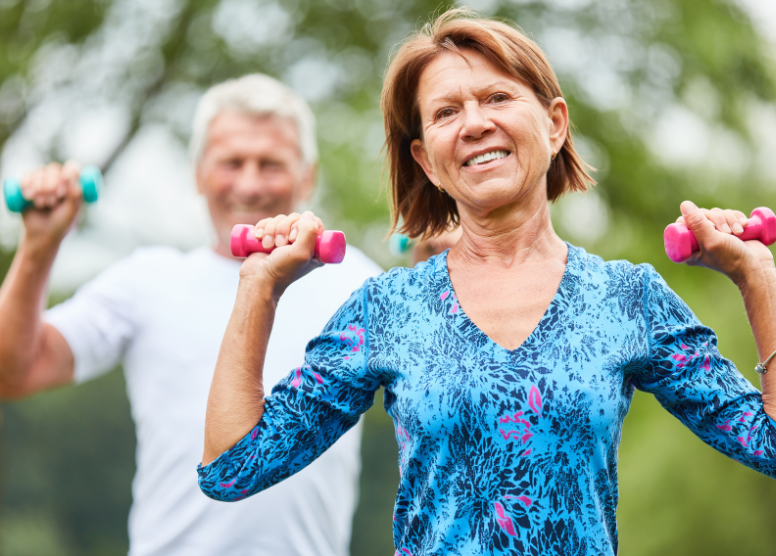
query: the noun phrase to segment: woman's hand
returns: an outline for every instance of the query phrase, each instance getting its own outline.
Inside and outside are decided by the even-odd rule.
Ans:
[[[734,210],[712,209],[700,209],[690,201],[686,201],[681,204],[682,215],[676,221],[685,225],[691,230],[701,250],[694,254],[685,262],[689,265],[706,267],[724,274],[741,288],[753,279],[765,277],[770,280],[776,277],[773,256],[769,249],[758,240],[742,241],[735,237],[742,233],[749,219],[742,212]]]
[[[25,229],[25,241],[44,248],[56,248],[70,229],[78,214],[82,200],[82,191],[79,183],[80,165],[72,160],[63,165],[51,163],[23,177],[20,185],[23,197],[34,204],[22,213],[22,217]]]
[[[308,210],[302,214],[294,213],[261,220],[255,226],[255,237],[261,240],[265,248],[276,247],[271,253],[253,253],[243,263],[240,273],[241,280],[260,283],[271,288],[273,297],[277,300],[290,284],[323,264],[319,261],[313,258],[317,238],[325,229],[321,220]]]

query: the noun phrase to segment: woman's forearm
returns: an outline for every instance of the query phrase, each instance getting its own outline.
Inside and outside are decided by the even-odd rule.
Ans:
[[[240,441],[260,420],[264,411],[263,367],[268,343],[274,320],[277,301],[272,294],[272,288],[259,283],[241,280],[234,308],[227,326],[217,361],[207,405],[205,433],[205,445],[202,464],[206,465]]]
[[[771,261],[769,265],[764,263],[762,268],[750,273],[745,281],[739,285],[744,301],[748,317],[755,339],[760,363],[766,360],[776,349],[776,269]],[[764,409],[772,419],[776,419],[776,357],[769,363],[767,372],[761,376]]]

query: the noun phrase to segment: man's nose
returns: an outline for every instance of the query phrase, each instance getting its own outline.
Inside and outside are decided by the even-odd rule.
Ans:
[[[235,181],[235,185],[234,189],[237,194],[248,196],[254,196],[260,194],[263,184],[263,178],[260,169],[256,163],[244,163],[237,174]]]
[[[463,111],[464,121],[461,130],[461,137],[464,139],[478,139],[495,130],[495,125],[489,118],[478,101],[470,101],[463,104]]]

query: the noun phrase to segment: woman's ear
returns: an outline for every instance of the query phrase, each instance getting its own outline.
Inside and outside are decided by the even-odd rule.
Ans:
[[[548,110],[548,115],[551,121],[550,130],[550,145],[554,153],[559,153],[564,145],[567,136],[569,123],[567,104],[561,96],[552,101]]]
[[[414,139],[411,144],[411,153],[414,159],[422,168],[430,181],[437,187],[440,183],[435,172],[434,171],[425,148],[421,140],[419,139]]]

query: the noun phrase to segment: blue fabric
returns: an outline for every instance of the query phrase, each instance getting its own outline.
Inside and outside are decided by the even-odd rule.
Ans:
[[[622,425],[636,387],[654,394],[663,406],[714,448],[765,474],[776,476],[776,425],[763,411],[760,393],[718,352],[715,334],[701,323],[649,265],[633,265],[624,261],[606,262],[570,245],[567,266],[558,291],[537,328],[520,347],[510,352],[494,343],[470,321],[458,303],[447,272],[446,253],[412,269],[396,269],[366,282],[331,320],[321,335],[308,344],[305,362],[271,392],[261,423],[233,448],[199,471],[201,488],[209,497],[233,501],[267,488],[303,468],[328,447],[371,406],[376,388],[385,386],[384,407],[395,422],[401,479],[396,500],[393,527],[397,554],[409,556],[503,554],[616,555],[617,455]]]

